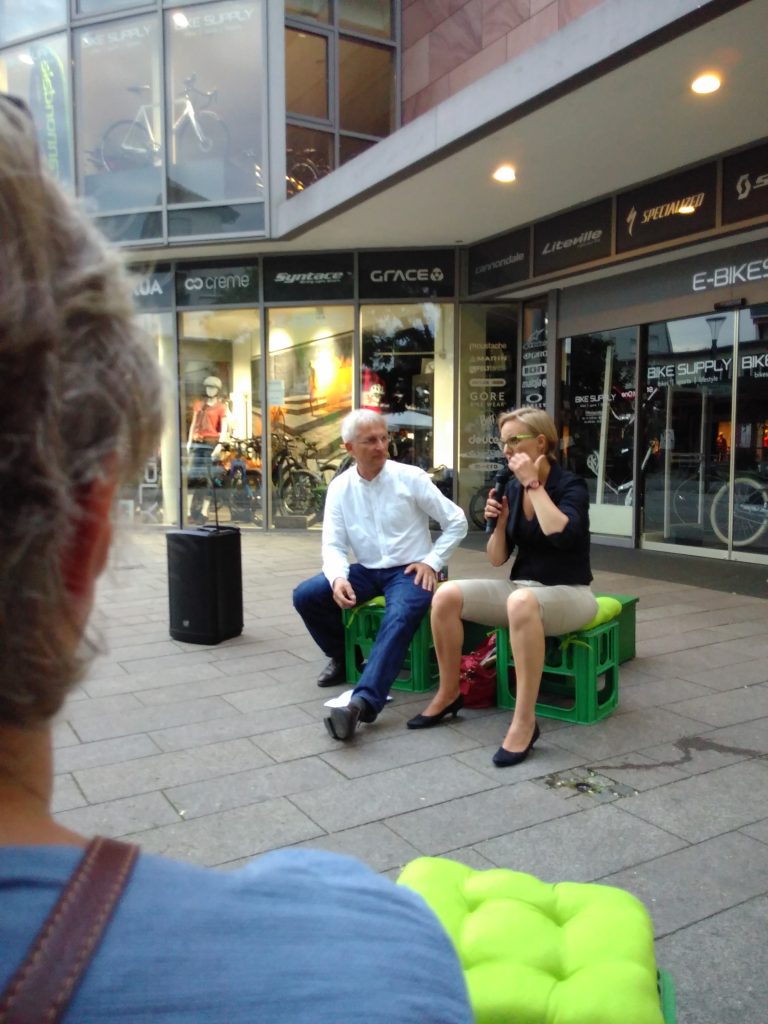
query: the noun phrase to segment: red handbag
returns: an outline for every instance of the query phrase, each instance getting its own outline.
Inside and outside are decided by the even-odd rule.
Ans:
[[[476,649],[461,657],[459,688],[464,697],[464,707],[483,708],[496,706],[496,634],[493,630]]]

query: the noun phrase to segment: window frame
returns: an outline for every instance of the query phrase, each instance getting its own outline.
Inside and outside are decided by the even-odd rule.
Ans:
[[[390,0],[392,7],[392,37],[386,38],[339,26],[337,3],[331,3],[330,22],[323,23],[307,18],[286,14],[284,20],[283,39],[289,30],[324,36],[327,40],[328,66],[328,100],[329,120],[289,113],[286,103],[285,120],[286,128],[309,129],[326,133],[332,137],[332,171],[340,167],[341,139],[354,139],[373,144],[388,136],[379,136],[342,129],[340,123],[340,86],[339,59],[341,39],[377,46],[382,49],[389,49],[393,55],[393,71],[395,82],[391,128],[389,134],[393,133],[401,126],[401,51],[400,40],[401,0]],[[286,65],[286,81],[288,72]]]

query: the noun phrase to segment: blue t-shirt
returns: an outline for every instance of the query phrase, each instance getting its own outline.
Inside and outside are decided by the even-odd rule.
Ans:
[[[194,1024],[345,1024],[358,1021],[368,1024],[468,1024],[473,1020],[458,959],[443,929],[419,896],[380,877],[356,860],[318,850],[286,850],[268,854],[233,872],[201,868],[142,853],[106,933],[64,1017],[65,1024],[104,1024],[108,1022]],[[0,847],[0,992],[16,969],[83,852],[75,847]]]

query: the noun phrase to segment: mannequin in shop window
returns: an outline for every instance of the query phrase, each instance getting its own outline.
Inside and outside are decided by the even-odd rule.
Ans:
[[[222,382],[219,377],[211,375],[203,380],[204,397],[194,402],[192,419],[188,436],[187,451],[189,455],[187,517],[190,522],[205,523],[208,517],[215,465],[218,461],[221,453],[221,444],[228,439],[228,426],[229,408],[221,397]],[[205,488],[205,496],[200,495]]]

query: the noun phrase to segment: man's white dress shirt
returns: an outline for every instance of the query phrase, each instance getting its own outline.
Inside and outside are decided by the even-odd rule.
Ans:
[[[350,551],[354,560],[368,568],[386,568],[423,561],[439,573],[466,534],[468,527],[465,512],[440,492],[424,470],[412,465],[388,460],[373,480],[369,481],[360,476],[355,465],[332,481],[327,491],[323,525],[322,554],[322,570],[331,585],[339,577],[348,578]],[[429,528],[430,518],[438,522],[442,531],[433,544]]]

